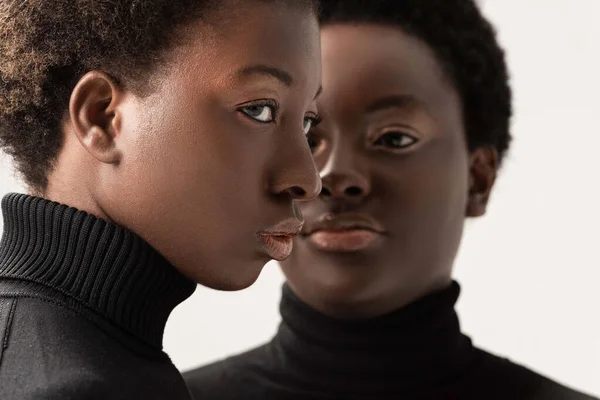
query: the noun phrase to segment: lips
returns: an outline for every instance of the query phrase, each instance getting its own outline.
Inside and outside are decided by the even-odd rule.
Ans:
[[[373,218],[365,214],[336,214],[328,213],[321,216],[315,224],[307,229],[304,235],[310,243],[320,250],[330,252],[353,252],[365,249],[372,245],[385,234],[383,226]]]
[[[325,251],[334,252],[353,252],[365,249],[377,240],[381,235],[372,231],[361,229],[350,229],[352,230],[338,231],[318,231],[309,236],[309,241],[318,248]]]
[[[278,261],[282,261],[289,257],[293,249],[293,239],[301,230],[304,222],[294,218],[290,218],[281,222],[270,229],[258,232],[256,236],[261,247],[268,255],[271,258]]]
[[[258,240],[261,246],[269,256],[271,258],[278,261],[282,261],[290,256],[293,249],[293,236],[286,235],[258,234]]]

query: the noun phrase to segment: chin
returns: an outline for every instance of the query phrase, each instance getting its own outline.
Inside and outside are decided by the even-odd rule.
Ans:
[[[224,262],[218,263],[209,275],[206,270],[192,278],[196,283],[214,290],[225,291],[237,291],[245,289],[254,284],[258,278],[266,262],[263,260],[255,260],[245,263],[232,263],[228,264]]]
[[[321,279],[314,279],[310,282],[305,283],[307,289],[311,291],[315,297],[321,298],[323,302],[339,304],[355,304],[370,301],[377,291],[377,284],[369,280],[361,279],[354,279],[359,277],[349,274],[341,274],[340,276],[334,277],[321,277]]]

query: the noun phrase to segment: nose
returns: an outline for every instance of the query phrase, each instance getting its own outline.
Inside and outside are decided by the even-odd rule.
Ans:
[[[351,143],[342,143],[344,138],[339,138],[332,149],[325,164],[320,172],[322,180],[322,190],[320,194],[321,198],[326,199],[359,200],[370,194],[371,190],[370,180],[364,164],[352,148]]]
[[[275,162],[272,169],[273,172],[270,181],[270,191],[274,194],[280,194],[287,193],[292,199],[304,201],[311,200],[317,197],[321,191],[322,187],[321,180],[305,136],[303,132],[299,131],[292,140],[288,139],[280,148],[275,158]]]

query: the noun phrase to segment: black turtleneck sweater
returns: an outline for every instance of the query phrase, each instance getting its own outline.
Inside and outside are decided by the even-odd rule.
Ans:
[[[196,399],[241,400],[373,400],[377,399],[422,400],[592,400],[592,398],[567,389],[522,367],[473,347],[470,339],[461,333],[454,306],[459,294],[459,284],[453,283],[449,288],[429,296],[389,315],[366,321],[353,322],[334,319],[318,313],[300,301],[288,287],[284,286],[280,309],[282,322],[276,335],[269,343],[248,352],[184,374],[189,388]]]
[[[57,400],[120,399],[127,400],[190,399],[190,395],[181,376],[162,349],[162,338],[165,324],[172,309],[194,292],[195,284],[185,278],[143,240],[131,232],[81,211],[41,199],[19,194],[9,194],[3,200],[4,229],[0,250],[0,400]]]

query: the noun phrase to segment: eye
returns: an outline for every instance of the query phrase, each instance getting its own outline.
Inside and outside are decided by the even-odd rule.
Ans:
[[[411,146],[417,143],[420,140],[413,136],[403,132],[397,131],[393,132],[389,132],[379,137],[372,145],[377,146],[393,149],[403,149]]]
[[[304,133],[308,135],[309,132],[311,128],[316,127],[321,121],[321,117],[318,115],[309,115],[304,118],[304,122],[303,127]]]
[[[240,107],[238,110],[245,114],[248,117],[258,122],[263,123],[272,123],[275,119],[277,108],[277,104],[271,101],[265,100],[266,101],[257,102]]]
[[[307,139],[309,146],[310,150],[314,153],[319,146],[321,142],[321,140],[314,134],[310,132],[309,131],[307,135]]]

